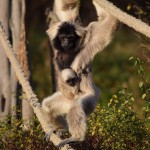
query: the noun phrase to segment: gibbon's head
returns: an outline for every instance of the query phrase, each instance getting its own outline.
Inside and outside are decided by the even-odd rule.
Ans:
[[[85,29],[75,23],[68,21],[66,22],[60,22],[53,25],[50,28],[47,32],[54,47],[56,49],[59,51],[64,52],[69,52],[67,53],[74,52],[75,52],[79,50],[79,46],[81,45],[81,42],[85,34]]]
[[[63,69],[61,72],[61,78],[63,81],[64,82],[69,85],[71,86],[75,86],[77,84],[78,80],[77,74],[75,73],[76,72],[71,69],[67,68],[68,69]]]

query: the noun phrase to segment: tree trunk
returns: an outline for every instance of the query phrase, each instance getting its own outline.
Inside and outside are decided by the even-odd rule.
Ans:
[[[29,80],[30,76],[28,65],[28,62],[26,50],[26,41],[25,26],[25,0],[22,0],[22,12],[21,27],[20,43],[20,47],[18,55],[18,60],[19,58],[22,67],[25,73]],[[26,130],[30,129],[30,121],[33,114],[33,110],[31,106],[30,107],[30,103],[27,99],[26,95],[23,92],[22,110],[22,118],[24,121],[24,129]],[[19,54],[20,52],[20,56]],[[23,59],[20,59],[21,58]]]
[[[15,52],[18,56],[18,58],[23,69],[26,74],[26,75],[29,79],[29,75],[28,62],[26,52],[26,48],[25,21],[25,0],[13,0],[15,1],[7,0],[0,0],[0,20],[8,36],[9,27],[11,30],[11,35],[13,48]],[[0,120],[3,120],[6,115],[11,114],[11,116],[16,117],[17,113],[16,109],[17,107],[17,102],[18,98],[17,93],[18,80],[14,71],[11,65],[9,65],[8,60],[2,47],[0,43]],[[25,120],[25,124],[29,124],[30,119],[33,114],[32,108],[30,106],[28,101],[26,101],[26,97],[24,93],[22,96],[23,97],[22,102],[22,118]],[[11,16],[8,15],[11,14]]]
[[[25,25],[25,1],[23,0],[14,0],[16,1],[12,1],[12,11],[11,22],[11,26],[13,41],[13,48],[18,56],[19,61],[27,77],[29,78],[29,74],[28,61],[26,51],[26,42]],[[32,108],[30,106],[29,101],[26,100],[26,96],[23,92],[22,95],[22,118],[24,121],[24,126],[27,130],[30,119],[33,114]],[[12,67],[11,68],[11,73],[12,89],[13,89],[16,94],[17,92],[17,79]],[[16,106],[17,104],[16,97],[13,96],[12,99],[12,106]],[[16,111],[12,111],[12,114],[13,116],[16,115]]]
[[[9,71],[10,73],[8,60],[7,58],[3,48],[0,42],[0,120],[4,120],[4,117],[10,113],[11,94],[10,80]],[[9,25],[8,27],[9,17],[9,0],[0,0],[0,20],[2,23],[6,33],[8,36]]]
[[[13,48],[16,54],[17,54],[19,48],[20,40],[21,24],[21,4],[20,0],[15,0],[15,1],[13,0],[11,3],[11,9],[12,7],[11,14],[11,24],[10,28],[11,26],[12,38],[12,42]],[[11,107],[16,109],[12,109],[11,112],[11,114],[14,118],[15,117],[17,112],[16,113],[17,99],[17,85],[18,81],[17,80],[16,75],[11,65],[11,70],[10,74],[11,78],[11,84],[12,92],[14,93],[11,97]]]

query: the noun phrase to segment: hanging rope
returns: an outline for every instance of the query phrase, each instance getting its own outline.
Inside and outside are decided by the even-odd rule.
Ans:
[[[11,45],[7,37],[1,24],[0,25],[0,41],[2,45],[3,46],[7,56],[9,59],[15,71],[20,83],[21,84],[23,89],[26,94],[34,111],[45,133],[49,133],[51,129],[51,128],[47,121],[46,120],[42,111],[40,103],[38,101],[37,97],[33,91],[28,80],[23,71],[19,63],[16,55],[13,50]],[[58,145],[61,141],[61,139],[54,134],[52,132],[50,139],[53,143],[54,145]],[[65,145],[61,150],[73,150],[69,145]]]
[[[125,24],[139,32],[150,38],[150,26],[149,26],[145,23],[140,20],[141,19],[136,19],[136,18],[130,15],[129,15],[121,10],[115,6],[110,2],[109,2],[106,0],[92,0],[95,2],[102,8],[112,15],[116,18],[121,22]]]

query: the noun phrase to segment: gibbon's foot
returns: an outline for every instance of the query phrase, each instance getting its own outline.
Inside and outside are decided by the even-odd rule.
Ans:
[[[53,134],[55,130],[53,129],[50,130],[50,131],[45,134],[45,138],[47,142],[49,141],[52,134],[52,132]]]
[[[76,139],[71,137],[72,138],[67,138],[63,140],[57,145],[58,149],[62,148],[63,146],[67,144],[72,143],[79,141],[79,140]]]
[[[64,134],[63,133],[67,131],[66,129],[59,129],[56,131],[55,132],[58,137],[60,137]]]
[[[54,133],[59,137],[61,137],[63,134],[63,132],[66,132],[66,129],[59,129],[56,131],[55,129],[51,129],[50,131],[45,134],[45,138],[47,142],[48,142],[52,134],[53,133]]]

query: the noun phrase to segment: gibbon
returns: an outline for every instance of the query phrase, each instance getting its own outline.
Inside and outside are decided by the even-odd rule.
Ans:
[[[91,62],[96,54],[104,49],[110,42],[113,34],[116,29],[117,25],[117,21],[114,17],[107,13],[103,10],[100,10],[100,16],[99,21],[90,23],[86,28],[81,27],[81,26],[74,22],[66,21],[68,22],[60,22],[53,24],[51,28],[47,32],[54,47],[56,52],[56,61],[60,71],[60,75],[59,80],[67,85],[69,83],[65,82],[68,80],[66,73],[61,75],[61,71],[68,68],[75,72],[78,80],[74,83],[78,85],[78,81],[79,83],[78,90],[75,90],[71,84],[70,93],[72,91],[72,87],[76,93],[76,94],[71,93],[75,96],[71,97],[65,95],[63,89],[66,89],[60,87],[61,90],[55,93],[51,96],[43,100],[42,105],[43,110],[48,119],[50,124],[54,124],[54,130],[57,130],[59,128],[68,128],[70,133],[71,133],[71,137],[63,140],[58,146],[60,147],[67,143],[78,141],[83,141],[85,136],[86,130],[86,120],[87,116],[93,112],[98,101],[99,95],[99,90],[96,86],[92,79]],[[75,75],[72,74],[69,78],[71,78]],[[60,83],[58,86],[62,86]]]

